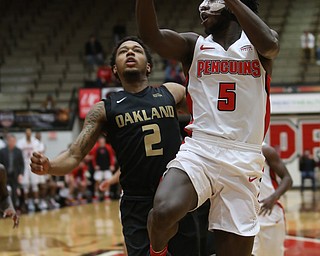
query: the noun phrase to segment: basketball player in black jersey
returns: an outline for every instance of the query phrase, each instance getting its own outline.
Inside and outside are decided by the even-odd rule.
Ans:
[[[14,223],[13,228],[17,227],[19,224],[19,217],[16,212],[13,205],[7,189],[7,178],[6,171],[5,167],[1,164],[0,165],[0,212],[4,218],[7,217],[12,217]]]
[[[114,74],[118,77],[122,84],[124,90],[110,95],[106,99],[96,103],[86,116],[83,128],[79,136],[66,151],[52,160],[39,153],[34,153],[31,162],[32,171],[37,174],[65,175],[78,165],[81,160],[86,156],[95,143],[99,135],[105,131],[116,154],[121,170],[120,183],[124,193],[120,207],[124,238],[129,256],[147,256],[149,249],[149,241],[147,229],[147,216],[153,204],[154,195],[162,176],[166,169],[166,164],[175,157],[181,143],[179,124],[176,111],[176,104],[184,103],[185,95],[185,87],[175,83],[167,83],[157,88],[150,87],[148,83],[148,76],[151,72],[152,64],[151,55],[142,42],[136,38],[127,38],[118,43],[114,50],[111,60]],[[193,215],[189,215],[181,222],[178,234],[169,245],[170,250],[174,256],[198,256],[198,246],[197,227],[194,222]]]

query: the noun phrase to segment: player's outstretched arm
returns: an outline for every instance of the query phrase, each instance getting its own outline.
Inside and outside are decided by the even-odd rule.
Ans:
[[[274,59],[278,55],[279,51],[279,41],[277,32],[269,28],[269,26],[263,22],[261,18],[257,15],[249,8],[239,0],[225,0],[226,5],[230,10],[236,17],[242,28],[246,34],[261,56],[268,59]]]
[[[264,215],[267,214],[271,214],[273,206],[282,195],[292,187],[292,182],[293,182],[290,174],[285,165],[278,154],[274,148],[268,145],[263,145],[262,150],[264,156],[265,156],[267,163],[272,170],[281,178],[281,181],[279,185],[273,194],[269,197],[261,201],[262,205],[260,212],[260,214]]]
[[[61,176],[71,172],[75,168],[78,166],[81,161],[89,152],[94,145],[101,132],[103,125],[106,120],[106,116],[105,111],[104,104],[102,101],[95,104],[86,116],[83,128],[81,132],[75,141],[71,145],[68,149],[52,160],[49,160],[47,157],[40,153],[34,153],[31,159],[31,164],[30,164],[32,172],[40,175],[47,174]]]
[[[139,34],[143,41],[152,49],[160,55],[165,58],[170,59],[175,59],[183,63],[191,62],[186,57],[192,56],[194,45],[198,37],[198,35],[194,33],[186,33],[180,34],[174,31],[166,29],[159,29],[153,0],[136,0],[136,15],[138,27]]]

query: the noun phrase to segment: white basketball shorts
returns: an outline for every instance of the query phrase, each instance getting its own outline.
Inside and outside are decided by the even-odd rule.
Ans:
[[[261,152],[261,146],[231,141],[211,136],[193,133],[193,138],[186,138],[185,143],[181,145],[180,149],[175,159],[168,163],[167,168],[174,167],[185,171],[189,177],[198,195],[198,207],[204,203],[209,197],[211,201],[211,207],[209,215],[209,230],[221,230],[237,234],[243,236],[255,236],[259,231],[259,225],[257,215],[260,207],[258,201],[258,196],[260,188],[260,181],[265,159]]]
[[[96,181],[109,180],[112,176],[112,172],[109,170],[95,170],[94,175],[94,180]]]

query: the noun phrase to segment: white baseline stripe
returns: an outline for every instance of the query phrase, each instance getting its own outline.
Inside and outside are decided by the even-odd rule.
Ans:
[[[113,252],[108,252],[97,255],[100,256],[112,256],[117,255],[121,253],[123,253],[123,251],[111,251]]]
[[[300,241],[304,241],[308,242],[319,243],[320,245],[320,239],[315,239],[302,237],[290,236],[286,236],[287,239],[290,239]]]

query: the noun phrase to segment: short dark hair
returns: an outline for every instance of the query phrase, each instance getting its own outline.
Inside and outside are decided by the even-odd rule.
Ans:
[[[245,4],[248,7],[255,13],[258,14],[258,4],[259,6],[258,0],[241,0],[241,2]]]
[[[153,62],[151,54],[149,48],[144,44],[142,40],[135,36],[128,36],[119,41],[115,47],[114,48],[112,52],[111,58],[110,60],[110,64],[112,68],[115,64],[117,50],[118,50],[121,44],[127,41],[134,41],[140,44],[144,50],[147,58],[147,61],[150,65],[152,69],[153,63]]]

